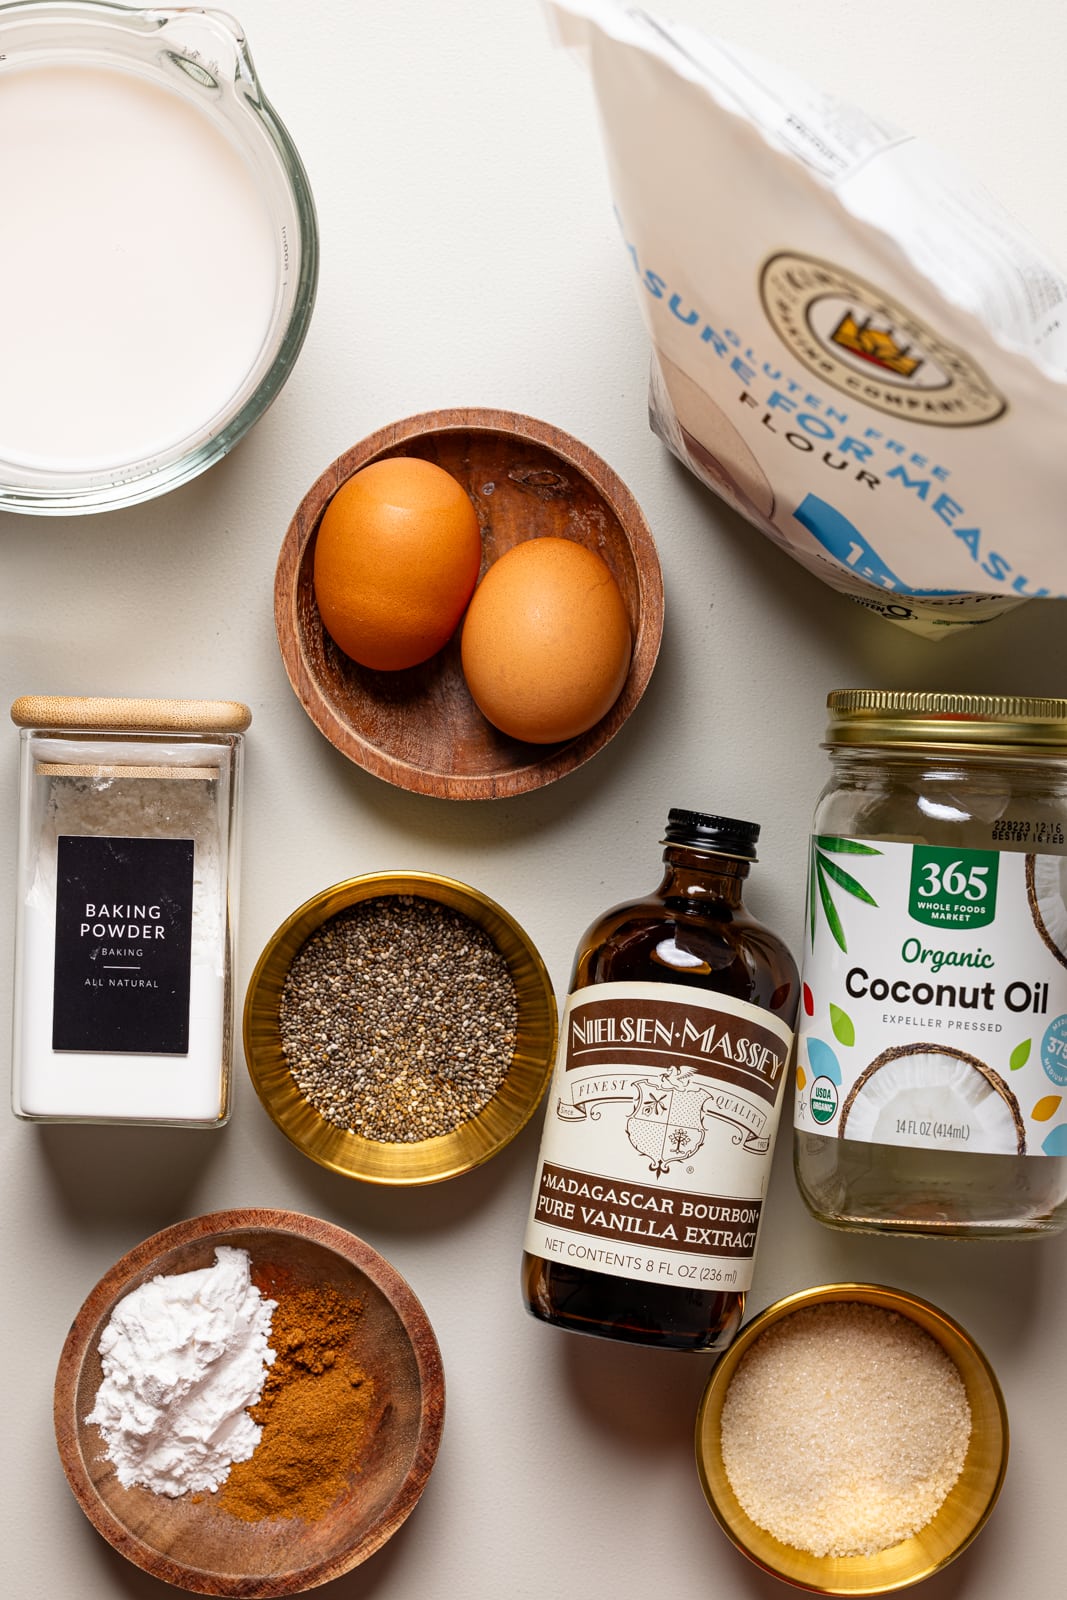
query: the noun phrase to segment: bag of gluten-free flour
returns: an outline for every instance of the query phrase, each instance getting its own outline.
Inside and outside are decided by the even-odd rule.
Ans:
[[[1067,421],[1067,283],[995,201],[950,160],[901,131],[821,92],[749,51],[602,0],[558,0],[548,6],[560,41],[586,54],[598,97],[620,227],[653,347],[650,411],[655,429],[688,467],[804,566],[874,611],[931,637],[997,615],[1021,598],[1067,592],[1067,542],[1062,535]]]

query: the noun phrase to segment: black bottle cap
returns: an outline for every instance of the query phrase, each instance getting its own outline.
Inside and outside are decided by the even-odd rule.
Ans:
[[[669,812],[664,842],[708,850],[727,856],[753,861],[757,859],[755,846],[760,834],[760,824],[722,816],[672,808]]]

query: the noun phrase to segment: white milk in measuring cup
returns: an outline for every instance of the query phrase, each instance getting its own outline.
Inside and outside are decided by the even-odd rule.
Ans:
[[[264,97],[238,24],[222,13],[184,8],[144,12],[105,3],[79,6],[39,1],[0,7],[0,147],[18,154],[6,164],[3,196],[5,239],[0,274],[5,306],[4,381],[0,389],[0,507],[48,514],[107,509],[145,499],[192,477],[232,447],[277,394],[296,359],[312,310],[318,265],[314,208],[298,153]]]

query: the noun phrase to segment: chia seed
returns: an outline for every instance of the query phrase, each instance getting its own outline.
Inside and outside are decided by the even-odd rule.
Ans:
[[[461,912],[419,896],[397,895],[363,901],[333,916],[311,935],[295,956],[283,984],[279,1020],[282,1054],[303,1097],[331,1124],[372,1141],[407,1144],[446,1134],[477,1115],[500,1088],[512,1061],[518,1030],[518,998],[506,960],[485,930]]]

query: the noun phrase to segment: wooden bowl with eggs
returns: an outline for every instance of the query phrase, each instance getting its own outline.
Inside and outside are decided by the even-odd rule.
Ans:
[[[381,429],[340,456],[317,479],[295,512],[280,551],[275,580],[275,621],[282,658],[294,692],[316,726],[344,755],[374,775],[409,791],[452,799],[504,798],[539,788],[582,765],[616,734],[642,697],[658,655],[663,623],[663,584],[655,543],[637,501],[611,468],[581,442],[544,422],[513,412],[472,408],[423,413]],[[482,538],[480,578],[513,547],[540,538],[566,539],[596,553],[610,570],[629,619],[632,648],[621,691],[604,715],[584,732],[551,744],[526,742],[500,731],[477,708],[464,676],[460,647],[462,622],[442,649],[421,664],[391,672],[362,667],[339,648],[322,623],[314,588],[315,544],[323,514],[338,489],[364,467],[390,457],[415,457],[438,465],[458,481],[473,504]],[[582,659],[596,647],[596,640],[577,636],[560,647]],[[498,648],[514,657],[514,640],[500,635]]]

